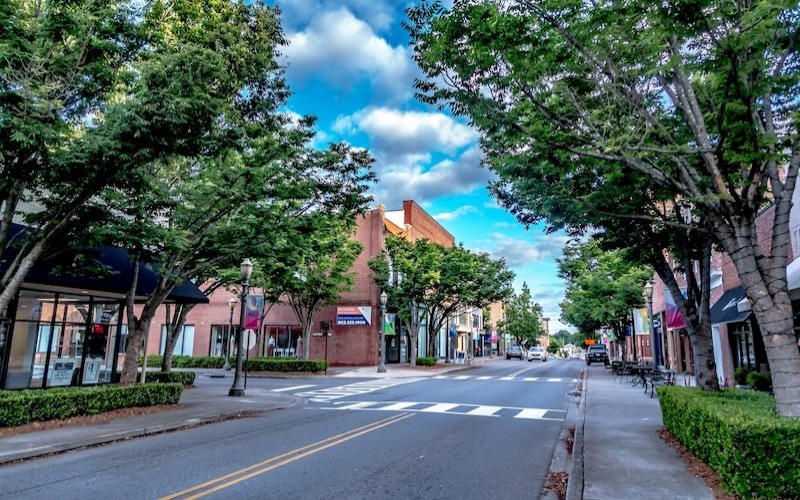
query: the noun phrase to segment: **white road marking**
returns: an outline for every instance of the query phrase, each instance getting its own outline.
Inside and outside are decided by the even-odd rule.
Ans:
[[[485,405],[426,402],[368,401],[348,402],[334,402],[336,406],[324,407],[308,407],[308,409],[371,411],[395,411],[429,413],[453,415],[502,418],[504,416],[497,413],[506,409],[506,417],[512,416],[517,419],[559,421],[564,421],[566,414],[566,410],[547,409],[539,408],[509,407]],[[450,411],[458,407],[472,408],[467,411]]]
[[[280,392],[298,390],[299,390],[316,386],[312,384],[313,385],[302,385],[287,387],[285,387],[277,389],[272,389],[272,392]]]
[[[314,402],[326,402],[344,397],[369,393],[390,387],[415,382],[422,380],[421,378],[413,378],[393,379],[387,378],[354,383],[337,387],[316,389],[318,390],[295,393],[296,396],[305,397]]]
[[[476,380],[489,380],[493,378],[494,377],[488,376],[481,376],[476,378],[478,379]]]
[[[542,419],[547,411],[543,409],[537,409],[527,408],[520,411],[514,418],[531,419]]]

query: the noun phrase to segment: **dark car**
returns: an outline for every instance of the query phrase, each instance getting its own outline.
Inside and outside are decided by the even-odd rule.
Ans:
[[[523,356],[523,349],[518,345],[511,345],[506,352],[506,360],[510,359],[511,357],[515,357],[522,360]]]
[[[609,365],[609,358],[608,353],[604,345],[592,345],[588,347],[586,354],[586,364],[590,365],[594,362],[601,362],[605,365]]]

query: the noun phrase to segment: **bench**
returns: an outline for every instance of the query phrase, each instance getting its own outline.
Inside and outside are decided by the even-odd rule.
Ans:
[[[653,397],[656,387],[667,385],[675,385],[675,373],[670,370],[655,370],[646,376],[644,384],[646,393],[649,387],[651,399]]]

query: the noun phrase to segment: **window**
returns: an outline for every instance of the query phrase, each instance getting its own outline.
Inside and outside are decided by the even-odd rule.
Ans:
[[[195,329],[195,325],[185,325],[183,329],[176,340],[173,355],[178,355],[193,356],[193,348]],[[166,348],[166,335],[167,329],[166,325],[162,325],[161,331],[160,354],[164,355]]]

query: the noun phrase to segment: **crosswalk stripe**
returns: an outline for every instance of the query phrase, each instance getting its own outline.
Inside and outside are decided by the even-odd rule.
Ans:
[[[546,414],[547,410],[541,409],[533,409],[527,408],[521,410],[518,414],[514,416],[514,418],[529,419],[541,419]]]
[[[478,379],[476,380],[489,380],[493,378],[494,377],[488,376],[481,376],[476,378]]]
[[[546,380],[549,382],[559,382],[563,380],[560,378],[550,378]]]
[[[484,416],[492,416],[504,407],[482,405],[475,408],[465,414],[471,415]]]
[[[443,413],[448,411],[459,406],[459,404],[440,403],[426,408],[419,410],[423,412],[439,413]]]
[[[472,378],[469,376],[457,376],[453,378],[456,380],[466,380]]]
[[[394,403],[387,406],[382,407],[381,409],[384,410],[390,410],[388,411],[397,410],[403,410],[410,407],[415,405],[417,403],[411,402],[401,402],[397,403]]]
[[[540,379],[537,377],[527,377],[522,379],[525,381],[536,381]]]
[[[355,402],[357,403],[352,403],[350,404],[337,407],[339,409],[359,409],[364,408],[378,404],[379,403],[373,402]]]
[[[272,389],[272,392],[281,392],[297,390],[313,387],[316,385],[311,384],[313,385],[303,385],[287,387],[280,388],[276,389]]]

